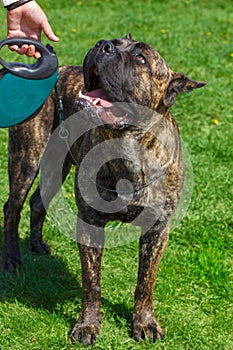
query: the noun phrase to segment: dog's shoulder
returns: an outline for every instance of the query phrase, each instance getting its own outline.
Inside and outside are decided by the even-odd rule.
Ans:
[[[65,94],[71,94],[75,93],[75,95],[77,91],[82,91],[84,87],[83,70],[84,69],[80,66],[61,66],[59,69],[59,79],[58,83],[62,92],[65,88]]]

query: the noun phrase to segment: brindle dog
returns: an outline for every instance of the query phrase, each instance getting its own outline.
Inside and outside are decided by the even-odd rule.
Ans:
[[[138,279],[135,294],[135,304],[133,314],[133,338],[138,341],[143,338],[162,339],[164,334],[155,317],[153,303],[153,292],[159,264],[168,240],[170,222],[175,211],[182,191],[183,179],[183,169],[181,145],[177,124],[169,110],[179,93],[202,87],[206,83],[191,80],[182,73],[176,73],[171,70],[159,53],[146,43],[133,40],[129,34],[124,39],[101,40],[89,51],[84,61],[84,68],[71,66],[60,67],[59,83],[63,100],[65,123],[65,133],[69,130],[69,139],[76,140],[72,144],[71,151],[67,151],[67,143],[57,129],[59,118],[56,95],[52,93],[38,115],[22,124],[9,128],[9,166],[10,196],[4,208],[5,219],[4,226],[3,269],[13,272],[20,263],[20,254],[18,240],[18,227],[22,205],[42,163],[42,172],[40,185],[30,199],[31,211],[31,224],[30,247],[34,253],[49,253],[49,247],[42,239],[42,227],[48,204],[59,188],[58,173],[62,172],[63,182],[74,162],[77,170],[75,190],[78,209],[77,237],[82,267],[83,304],[81,314],[71,333],[72,338],[82,341],[86,345],[93,343],[100,331],[101,321],[100,301],[101,297],[100,277],[101,263],[104,241],[104,226],[110,220],[120,220],[124,222],[132,222],[143,227],[140,242]],[[91,167],[87,163],[82,167],[82,162],[94,147],[104,145],[93,158],[93,163]],[[121,179],[130,180],[130,185],[117,187]],[[77,129],[80,136],[76,141]],[[90,120],[95,127],[90,127]],[[83,92],[79,98],[79,91]],[[104,202],[110,205],[105,207]]]

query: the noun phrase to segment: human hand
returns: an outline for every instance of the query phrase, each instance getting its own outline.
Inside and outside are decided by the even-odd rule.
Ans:
[[[42,30],[49,40],[56,42],[60,39],[54,34],[45,14],[38,4],[34,1],[29,1],[23,5],[16,8],[7,12],[7,26],[8,30],[7,33],[7,37],[27,37],[35,39],[40,41]],[[26,54],[27,56],[34,57],[37,59],[41,57],[41,54],[36,50],[35,46],[31,45],[23,45],[19,47],[15,45],[10,46],[10,50],[15,51],[21,55]]]

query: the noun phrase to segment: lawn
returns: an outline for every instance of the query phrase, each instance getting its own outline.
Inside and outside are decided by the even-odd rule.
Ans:
[[[61,65],[81,65],[86,51],[99,40],[119,37],[131,32],[135,39],[148,42],[158,50],[174,71],[185,72],[190,78],[209,82],[205,88],[180,96],[172,109],[178,123],[187,155],[192,164],[193,182],[192,198],[185,217],[172,230],[168,247],[162,260],[155,289],[155,302],[157,317],[167,336],[163,341],[152,344],[145,342],[136,343],[130,336],[134,289],[136,281],[138,246],[137,241],[105,250],[102,275],[102,302],[103,322],[101,334],[92,349],[137,350],[141,349],[186,350],[233,350],[233,344],[233,292],[232,288],[233,178],[233,23],[232,0],[166,0],[162,1],[154,0],[135,1],[131,0],[79,0],[44,0],[39,2],[45,11],[56,34],[60,36],[60,42],[53,45]],[[0,350],[42,350],[85,349],[81,344],[70,345],[68,338],[69,330],[74,324],[81,307],[81,286],[80,263],[75,241],[58,230],[56,223],[48,217],[44,226],[45,239],[52,247],[52,256],[34,256],[28,250],[29,223],[29,210],[27,202],[22,213],[20,228],[20,242],[24,268],[15,276],[2,273],[0,277]],[[7,162],[7,129],[0,129],[0,188],[0,206],[3,207],[8,195]],[[108,228],[124,235],[134,235],[136,229],[116,223]],[[72,175],[66,186],[67,196],[72,202]],[[5,37],[5,9],[0,14],[2,26],[1,39]],[[4,59],[10,59],[11,55],[6,49]],[[2,236],[3,216],[1,211],[0,222]],[[43,37],[43,44],[48,41]]]

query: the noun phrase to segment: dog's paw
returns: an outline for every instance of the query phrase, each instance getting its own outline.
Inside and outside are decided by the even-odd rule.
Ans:
[[[159,325],[155,317],[153,312],[149,314],[145,312],[138,316],[134,316],[133,325],[133,338],[137,341],[143,340],[144,339],[148,339],[149,341],[162,340],[164,337],[164,333],[160,326]]]
[[[6,272],[13,274],[17,272],[17,271],[22,265],[21,260],[19,256],[16,256],[12,257],[3,257],[2,260],[1,267],[1,271]]]
[[[100,317],[98,317],[93,320],[93,315],[91,318],[85,317],[85,321],[84,322],[84,317],[81,316],[71,332],[70,337],[71,342],[73,343],[78,341],[83,343],[84,347],[93,344],[96,340],[96,339],[100,332],[101,322],[101,315],[98,316]]]
[[[41,255],[49,255],[51,252],[50,246],[44,242],[43,241],[37,242],[30,240],[29,245],[31,251],[36,254]]]

